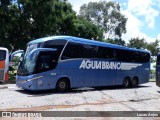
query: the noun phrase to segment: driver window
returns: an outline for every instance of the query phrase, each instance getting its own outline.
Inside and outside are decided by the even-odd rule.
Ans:
[[[56,67],[57,63],[56,59],[54,58],[56,57],[53,53],[49,52],[41,52],[38,57],[36,67],[36,73],[44,72],[50,70],[54,69]]]

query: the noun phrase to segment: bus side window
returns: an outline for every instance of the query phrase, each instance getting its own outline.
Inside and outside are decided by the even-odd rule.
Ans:
[[[68,44],[62,55],[62,59],[61,57],[62,60],[66,59],[79,58],[96,58],[96,56],[98,48],[97,46],[85,44],[75,43],[70,42],[69,44],[68,42]]]
[[[99,47],[97,57],[100,58],[111,60],[115,60],[116,56],[115,50],[112,48],[103,47]]]

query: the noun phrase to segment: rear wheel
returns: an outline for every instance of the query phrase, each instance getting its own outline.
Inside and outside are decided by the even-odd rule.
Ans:
[[[129,77],[126,77],[123,82],[123,86],[126,88],[129,88],[131,84],[130,79]]]
[[[58,92],[64,92],[69,91],[70,88],[70,84],[68,79],[62,78],[64,79],[61,79],[57,82],[56,89]]]
[[[138,79],[139,78],[135,77],[132,79],[131,86],[133,87],[137,87],[138,85]]]

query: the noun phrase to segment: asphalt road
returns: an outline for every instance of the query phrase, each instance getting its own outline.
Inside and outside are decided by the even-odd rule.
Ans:
[[[21,89],[17,88],[15,84],[8,84],[0,85],[0,111],[54,111],[160,111],[160,88],[155,85],[155,82],[149,82],[151,83],[143,84],[136,88],[126,89],[120,86],[116,87],[106,87],[96,89],[92,88],[84,88],[72,90],[71,92],[63,93],[57,93],[53,91],[44,91],[36,92],[34,93],[25,91]]]

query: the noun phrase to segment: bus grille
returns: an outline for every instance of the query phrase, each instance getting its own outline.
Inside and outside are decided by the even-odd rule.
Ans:
[[[4,80],[4,70],[0,70],[0,80]]]

